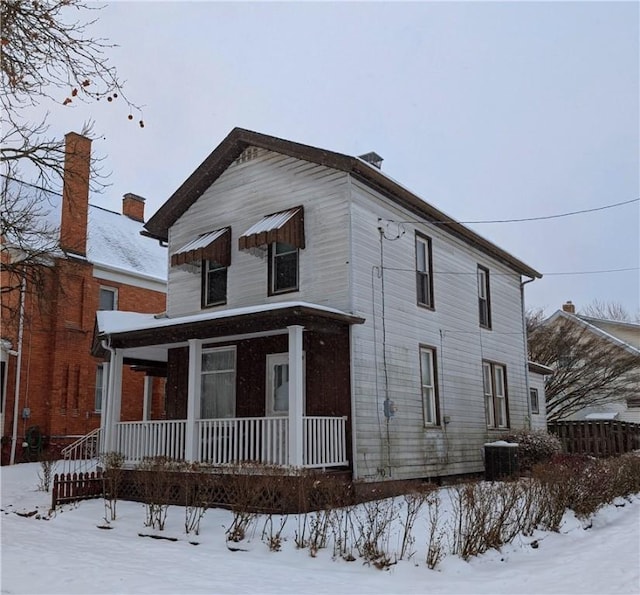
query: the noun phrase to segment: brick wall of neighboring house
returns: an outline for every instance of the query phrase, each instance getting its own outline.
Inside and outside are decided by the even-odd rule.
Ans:
[[[27,299],[22,349],[22,372],[19,404],[16,461],[28,460],[29,455],[23,451],[22,445],[31,426],[38,426],[45,442],[57,449],[73,441],[73,437],[83,435],[100,426],[100,413],[95,410],[96,379],[97,367],[103,361],[90,355],[100,287],[106,285],[118,289],[118,309],[152,313],[164,311],[166,294],[125,284],[101,281],[93,277],[93,266],[86,262],[60,259],[51,273],[48,290],[52,298],[42,312],[33,299]],[[125,368],[122,387],[123,393],[121,419],[125,421],[142,419],[144,373]],[[11,357],[9,363],[3,436],[12,436],[16,357]],[[164,419],[164,380],[156,377],[151,412],[152,419]],[[10,445],[4,444],[3,449],[3,464],[8,460]],[[17,332],[9,334],[2,331],[17,346]],[[30,408],[30,418],[22,418],[23,408]]]
[[[79,437],[100,426],[101,413],[95,407],[97,366],[103,361],[90,355],[101,286],[109,286],[118,289],[118,310],[154,313],[165,311],[166,293],[117,282],[103,281],[95,277],[93,264],[84,259],[73,256],[86,254],[86,209],[82,209],[82,201],[89,202],[82,176],[70,178],[76,183],[69,186],[81,189],[81,194],[71,194],[74,216],[62,221],[61,242],[74,250],[65,258],[58,258],[47,270],[43,302],[39,303],[33,292],[27,290],[25,299],[20,386],[18,405],[18,425],[15,462],[36,458],[33,450],[23,449],[23,442],[35,434],[29,429],[37,425],[45,446],[54,452]],[[2,339],[10,343],[13,353],[6,357],[6,389],[2,429],[2,464],[9,463],[14,416],[18,337],[17,319],[6,319],[3,312]],[[123,377],[121,417],[123,421],[142,419],[143,407],[144,375],[125,366]],[[150,414],[152,419],[164,419],[164,379],[155,378],[153,382],[153,396]],[[89,145],[72,133],[66,138],[85,150]],[[69,194],[67,187],[63,194],[63,218]],[[19,292],[14,292],[10,299],[18,302]],[[84,210],[84,216],[77,218],[75,212]],[[22,414],[27,407],[29,411],[28,417]],[[139,201],[133,200],[137,209]]]

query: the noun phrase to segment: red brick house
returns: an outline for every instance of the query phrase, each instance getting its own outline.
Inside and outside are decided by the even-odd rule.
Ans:
[[[51,211],[45,215],[59,225],[60,252],[45,265],[45,307],[38,305],[29,289],[13,292],[2,299],[14,300],[22,317],[2,320],[0,357],[2,377],[0,382],[1,398],[2,464],[31,460],[48,448],[54,452],[100,426],[105,377],[102,360],[90,354],[96,311],[108,309],[158,313],[165,310],[167,251],[158,241],[141,235],[144,222],[144,199],[133,194],[125,194],[121,214],[89,204],[90,140],[76,133],[66,135],[63,194],[50,196]],[[146,376],[128,365],[123,378],[122,419],[162,419],[164,415],[164,380]],[[13,258],[10,239],[4,238],[2,249],[2,259]],[[3,269],[2,286],[9,284],[8,273]]]

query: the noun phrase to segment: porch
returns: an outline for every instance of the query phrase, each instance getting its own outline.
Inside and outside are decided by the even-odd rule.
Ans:
[[[122,454],[128,468],[134,467],[147,457],[159,457],[218,466],[247,463],[309,469],[349,468],[351,451],[350,326],[363,320],[328,308],[287,302],[264,308],[228,310],[180,319],[151,319],[146,315],[118,312],[99,312],[93,354],[108,355],[109,362],[103,392],[106,397],[103,407],[99,445],[100,453],[118,452]],[[151,374],[166,377],[166,419],[121,420],[123,398],[121,384],[122,370],[127,364]]]

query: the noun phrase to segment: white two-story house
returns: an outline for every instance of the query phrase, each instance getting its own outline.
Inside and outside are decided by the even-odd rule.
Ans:
[[[250,461],[297,467],[346,469],[355,480],[371,481],[438,477],[483,471],[482,446],[512,428],[529,427],[531,420],[523,299],[524,282],[541,277],[540,273],[446,215],[383,173],[377,154],[353,157],[238,128],[232,131],[145,225],[146,234],[169,244],[167,312],[163,315],[99,312],[94,352],[110,355],[110,370],[102,437],[102,450],[123,452],[130,463],[155,454],[220,464]],[[119,377],[123,365],[132,364],[167,377],[167,421],[122,422]]]

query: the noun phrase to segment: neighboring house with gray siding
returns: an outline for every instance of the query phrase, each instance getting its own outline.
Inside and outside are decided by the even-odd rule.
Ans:
[[[99,314],[95,352],[110,350],[112,377],[103,432],[103,450],[121,450],[131,463],[148,454],[164,454],[219,464],[247,460],[308,467],[349,469],[354,480],[380,480],[435,477],[483,471],[482,446],[509,430],[532,425],[523,311],[523,281],[542,277],[540,273],[445,214],[382,173],[379,156],[352,157],[237,128],[232,131],[145,225],[146,234],[169,244],[167,312],[163,317],[111,312]],[[167,377],[167,421],[126,424],[119,420],[120,398],[117,377],[122,366],[133,361]],[[153,447],[142,436],[159,436]]]

